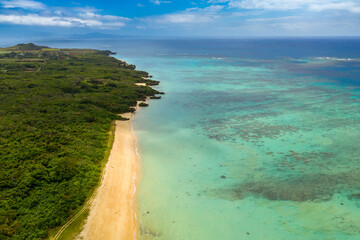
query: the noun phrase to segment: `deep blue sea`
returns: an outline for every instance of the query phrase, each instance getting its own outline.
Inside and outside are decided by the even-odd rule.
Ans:
[[[207,40],[202,39],[158,40],[120,39],[49,41],[37,42],[55,47],[67,47],[109,49],[117,52],[116,57],[137,65],[138,69],[147,71],[157,80],[161,81],[158,89],[167,93],[161,100],[149,100],[150,107],[139,110],[134,121],[141,161],[141,181],[137,193],[141,231],[140,239],[179,240],[235,240],[242,239],[265,240],[298,240],[360,239],[360,39],[348,38],[273,39]]]

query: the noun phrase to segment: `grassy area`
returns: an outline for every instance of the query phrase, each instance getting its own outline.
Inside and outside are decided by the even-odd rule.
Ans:
[[[143,79],[149,77],[148,73],[135,70],[135,66],[116,59],[109,56],[110,51],[53,49],[29,45],[20,46],[0,51],[0,95],[0,240],[44,239],[49,237],[49,230],[53,233],[75,215],[92,195],[99,182],[102,170],[110,151],[109,133],[112,129],[112,121],[122,118],[117,114],[134,110],[137,101],[159,92],[147,86],[136,86],[135,83],[149,81],[154,84],[158,82]],[[87,215],[82,213],[62,234],[60,239],[67,239],[76,234]],[[26,62],[26,59],[39,60]]]
[[[81,232],[86,221],[87,217],[89,213],[89,209],[86,209],[70,226],[62,233],[58,239],[59,240],[74,240],[77,235]]]

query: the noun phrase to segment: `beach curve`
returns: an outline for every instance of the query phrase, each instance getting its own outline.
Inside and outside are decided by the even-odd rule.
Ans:
[[[136,239],[139,234],[139,228],[136,217],[136,201],[135,197],[136,189],[136,184],[139,168],[139,157],[136,148],[136,139],[132,125],[133,113],[125,113],[120,116],[130,119],[129,121],[115,121],[115,132],[114,141],[105,170],[101,184],[91,205],[89,215],[84,227],[78,239],[94,240],[105,239],[110,240],[115,239],[119,240],[123,239],[125,240]]]

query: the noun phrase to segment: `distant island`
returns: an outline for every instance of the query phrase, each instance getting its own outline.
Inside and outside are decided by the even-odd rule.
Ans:
[[[45,239],[49,237],[49,233],[54,232],[78,211],[92,194],[99,182],[102,170],[107,160],[111,146],[115,120],[128,120],[118,114],[134,111],[138,101],[143,101],[149,96],[153,99],[160,98],[155,94],[162,94],[149,86],[157,85],[159,81],[151,80],[147,72],[136,70],[135,66],[112,57],[113,52],[88,49],[58,49],[28,43],[0,49],[0,190],[0,239]],[[141,106],[148,106],[144,102]]]

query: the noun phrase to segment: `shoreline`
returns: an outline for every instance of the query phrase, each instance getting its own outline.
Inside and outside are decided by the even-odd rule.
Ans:
[[[135,113],[125,113],[120,116],[130,119],[126,121],[119,120],[115,121],[115,127],[114,140],[108,161],[105,167],[105,171],[100,186],[97,191],[96,195],[90,207],[90,212],[83,229],[77,239],[96,240],[100,239],[117,240],[121,239],[128,240],[132,239],[137,240],[139,235],[140,230],[137,218],[136,197],[136,187],[139,179],[140,159],[136,145],[137,141],[132,122]]]

